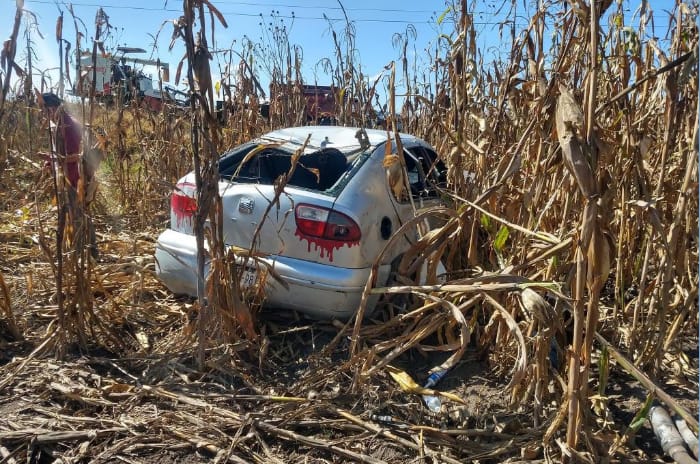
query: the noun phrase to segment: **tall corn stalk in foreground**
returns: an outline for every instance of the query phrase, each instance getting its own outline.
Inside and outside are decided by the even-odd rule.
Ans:
[[[198,349],[197,358],[200,368],[204,368],[207,345],[210,339],[232,341],[239,333],[239,328],[251,341],[256,338],[252,315],[242,296],[236,277],[235,255],[226,252],[223,235],[223,216],[221,199],[218,188],[218,149],[219,135],[217,122],[214,116],[213,89],[209,61],[210,57],[206,27],[205,5],[214,16],[226,27],[226,23],[220,12],[207,0],[183,0],[183,14],[175,33],[181,36],[185,43],[187,52],[187,79],[190,89],[192,154],[197,192],[197,209],[194,220],[197,249],[197,298],[199,309],[197,324]],[[207,260],[210,268],[209,277],[205,275]],[[199,29],[195,35],[194,26],[199,24]],[[205,248],[205,239],[208,243],[208,252]]]
[[[15,164],[12,160],[14,152],[26,152],[33,155],[41,144],[42,137],[36,137],[37,115],[36,101],[33,91],[33,62],[32,58],[35,53],[33,38],[33,34],[41,35],[38,31],[38,22],[35,14],[24,8],[24,1],[17,1],[12,31],[9,38],[4,41],[0,56],[0,167],[0,180],[5,186],[17,181],[16,168],[6,168]],[[17,305],[13,305],[12,286],[7,284],[4,277],[0,273],[0,309],[4,319],[4,325],[9,332],[10,337],[15,340],[23,340],[23,334],[14,312]],[[17,39],[22,18],[24,21],[24,35],[26,39],[26,64],[23,70],[15,60],[18,43]],[[3,208],[11,208],[11,205],[3,204]],[[15,86],[10,85],[15,75]],[[11,193],[15,188],[7,188]],[[35,198],[39,192],[34,191]],[[45,84],[42,78],[41,87]]]
[[[21,67],[16,64],[15,59],[17,48],[17,39],[20,27],[24,4],[23,0],[18,0],[16,5],[15,16],[10,37],[4,42],[2,50],[0,53],[0,81],[1,85],[0,92],[0,126],[2,126],[7,96],[9,95],[10,87],[13,71],[20,75],[23,74]]]
[[[574,287],[573,316],[574,321],[572,347],[569,370],[567,399],[568,403],[567,444],[569,448],[576,449],[582,422],[581,403],[586,404],[588,395],[588,376],[593,338],[597,329],[599,296],[610,270],[611,247],[602,230],[601,215],[609,216],[606,211],[601,211],[599,184],[595,174],[598,151],[594,137],[594,112],[596,101],[598,62],[598,39],[600,14],[597,10],[595,2],[591,2],[589,13],[590,23],[588,30],[590,39],[586,94],[586,117],[572,94],[567,88],[561,88],[556,109],[556,128],[564,162],[568,170],[576,182],[584,201],[580,230],[575,245],[576,274]],[[584,284],[589,289],[588,303],[584,319]]]
[[[95,343],[112,348],[124,348],[124,342],[105,321],[108,316],[95,308],[92,284],[95,262],[90,256],[90,249],[93,244],[91,238],[90,184],[87,174],[97,167],[87,164],[95,161],[96,154],[93,150],[93,137],[89,128],[94,117],[95,103],[95,65],[98,48],[102,38],[107,34],[109,26],[106,15],[100,8],[95,17],[95,39],[92,52],[93,64],[87,112],[83,104],[82,119],[89,130],[83,130],[83,144],[80,165],[81,174],[75,190],[62,179],[62,170],[57,170],[54,163],[50,163],[53,180],[53,194],[56,201],[57,213],[55,250],[56,264],[53,270],[56,283],[57,319],[56,335],[54,344],[57,355],[62,356],[70,345],[77,342],[83,350]],[[67,42],[63,37],[63,14],[57,18],[56,31],[56,39],[62,48]],[[53,263],[53,254],[49,247],[43,247],[48,257]],[[53,144],[53,136],[47,126],[48,146]]]
[[[480,343],[494,348],[496,357],[512,351],[519,331],[527,348],[525,369],[513,371],[512,400],[521,405],[534,398],[536,405],[560,394],[558,413],[535,406],[534,425],[551,422],[542,439],[547,447],[566,422],[565,452],[575,452],[585,442],[587,452],[598,458],[592,413],[606,415],[606,357],[602,355],[596,366],[596,332],[603,333],[661,381],[673,364],[684,365],[682,335],[697,332],[697,252],[693,245],[697,232],[697,191],[688,188],[697,180],[696,132],[698,95],[697,28],[693,23],[698,11],[698,2],[676,2],[669,19],[668,45],[662,46],[651,29],[655,18],[645,2],[639,7],[637,28],[626,24],[625,3],[610,11],[611,2],[574,2],[538,4],[523,31],[512,30],[511,60],[480,69],[471,14],[466,1],[453,8],[455,31],[438,39],[433,77],[425,93],[411,99],[415,116],[404,122],[436,146],[450,169],[448,194],[458,204],[465,241],[456,242],[446,256],[454,269],[477,265],[494,274],[512,273],[532,281],[555,282],[563,294],[572,296],[571,306],[560,297],[552,309],[548,303],[532,305],[533,294],[521,292],[521,305],[501,292],[483,299],[487,306],[500,306],[514,318],[525,318],[518,331],[489,323]],[[565,363],[567,387],[547,393],[551,370]],[[557,22],[551,42],[546,41],[545,30]],[[597,380],[590,374],[596,368],[602,374]],[[596,387],[598,397],[588,390],[590,384]],[[555,328],[556,338],[545,327]]]

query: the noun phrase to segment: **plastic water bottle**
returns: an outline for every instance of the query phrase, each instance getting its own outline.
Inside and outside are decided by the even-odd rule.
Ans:
[[[441,411],[441,401],[439,397],[430,395],[423,395],[423,401],[430,411],[437,413]]]
[[[430,395],[423,395],[422,397],[424,402],[430,411],[434,412],[440,412],[441,408],[441,401],[438,396]],[[447,372],[447,370],[439,370],[430,374],[423,388],[430,388],[437,384]]]

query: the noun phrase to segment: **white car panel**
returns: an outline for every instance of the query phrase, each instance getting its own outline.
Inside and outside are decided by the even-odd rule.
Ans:
[[[390,139],[395,153],[393,134],[377,130],[365,131],[371,147],[361,147],[357,128],[310,126],[274,131],[225,154],[227,175],[219,184],[223,207],[225,243],[262,252],[268,256],[265,260],[288,285],[289,290],[270,278],[265,284],[266,305],[297,310],[318,318],[348,318],[358,309],[361,295],[375,260],[395,231],[414,216],[410,201],[396,201],[387,183],[383,164],[386,142]],[[176,293],[196,295],[196,246],[190,218],[186,217],[193,205],[185,204],[185,213],[171,211],[171,228],[160,234],[156,247],[157,274],[169,289]],[[422,157],[436,158],[429,144],[413,136],[401,134],[402,144],[409,150],[405,155],[407,163],[415,169],[409,172],[409,180],[416,183],[416,203],[425,206],[440,202],[436,194],[429,195],[424,175],[434,159],[418,161]],[[319,209],[320,217],[346,218],[359,236],[359,240],[339,240],[337,235],[323,236],[311,236],[319,222],[313,219],[298,222],[294,214],[299,204]],[[383,285],[389,276],[392,262],[416,240],[416,233],[412,231],[397,239],[380,266],[376,285]],[[276,199],[274,181],[280,173],[287,173],[290,157],[307,139],[308,134],[312,134],[303,156],[295,168],[295,175]],[[194,177],[191,172],[179,181],[179,194],[194,197]],[[246,158],[245,175],[236,176],[238,163]],[[345,238],[345,222],[332,229]],[[267,144],[266,148],[247,155],[258,144]],[[368,307],[370,312],[377,298],[373,296]]]

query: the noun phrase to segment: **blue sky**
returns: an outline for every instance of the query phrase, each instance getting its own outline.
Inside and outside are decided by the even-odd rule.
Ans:
[[[208,44],[213,48],[232,48],[240,50],[242,39],[247,36],[257,43],[264,32],[260,22],[270,23],[273,10],[289,29],[291,43],[300,45],[303,51],[304,76],[307,81],[328,84],[330,79],[322,74],[316,64],[323,58],[333,58],[334,49],[328,21],[324,18],[324,14],[339,34],[344,29],[343,12],[338,1],[322,0],[211,0],[228,21],[228,28],[224,28],[217,22],[215,32],[216,44]],[[440,32],[450,32],[452,27],[448,22],[438,25],[437,18],[446,10],[444,0],[423,1],[379,0],[344,0],[345,11],[355,27],[357,48],[363,72],[366,76],[376,76],[393,60],[398,60],[400,51],[391,44],[394,33],[405,33],[408,27],[415,27],[415,38],[409,47],[409,55],[416,57],[417,66],[427,67],[425,49],[435,42]],[[156,45],[152,57],[170,63],[171,79],[175,77],[175,70],[185,51],[179,39],[172,52],[168,50],[172,29],[171,21],[180,15],[183,2],[179,0],[77,0],[72,2],[76,15],[84,22],[88,40],[94,35],[94,18],[98,7],[102,6],[114,28],[108,46],[122,45],[143,48],[149,51],[143,58],[147,58]],[[45,38],[41,39],[36,33],[32,33],[38,68],[44,70],[58,67],[58,54],[54,34],[55,23],[60,10],[64,11],[64,37],[74,44],[75,36],[72,20],[64,3],[58,3],[53,0],[25,0],[24,7],[36,15],[38,29]],[[475,20],[479,44],[490,53],[508,52],[509,45],[500,46],[496,10],[501,4],[501,0],[478,0],[475,9]],[[10,35],[14,15],[6,14],[0,20],[0,34],[3,40]],[[667,16],[660,11],[673,5],[673,0],[649,0],[650,6],[657,11],[657,16]],[[524,25],[530,13],[522,6],[524,2],[517,0],[517,5]],[[15,12],[15,0],[0,0],[4,3],[2,11]],[[631,18],[640,1],[625,0]],[[25,49],[18,49],[16,60],[24,66],[26,54]],[[24,44],[26,19],[20,32],[19,43]],[[212,69],[217,70],[217,64],[212,61]],[[665,24],[657,24],[660,29],[665,28]]]
[[[317,63],[324,57],[332,58],[334,53],[330,25],[339,33],[344,29],[343,13],[337,1],[317,0],[263,0],[257,1],[211,0],[228,21],[228,27],[224,28],[217,22],[215,32],[216,44],[210,48],[229,48],[240,49],[243,38],[247,36],[258,43],[265,30],[259,23],[270,24],[272,11],[289,28],[291,42],[302,46],[305,78],[313,81]],[[356,0],[343,2],[348,16],[356,27],[356,43],[364,73],[369,76],[377,75],[386,65],[399,56],[399,51],[392,46],[392,36],[396,33],[404,33],[410,24],[415,27],[416,36],[415,41],[416,53],[422,57],[424,48],[440,34],[436,19],[446,8],[443,1],[421,2],[409,2],[398,0]],[[172,52],[168,50],[173,27],[169,22],[181,15],[182,1],[167,0],[77,0],[73,4],[76,15],[84,21],[89,37],[94,34],[94,19],[98,6],[102,6],[109,17],[109,21],[114,27],[110,45],[123,45],[143,48],[151,52],[154,42],[157,48],[153,56],[170,63],[172,78],[178,63],[184,54],[182,43],[178,40]],[[37,15],[39,29],[47,40],[42,40],[34,33],[33,38],[40,59],[46,68],[58,66],[58,53],[54,37],[54,27],[60,8],[53,0],[25,0],[25,8]],[[74,42],[73,26],[66,8],[60,5],[65,14],[64,33],[67,39]],[[0,23],[0,31],[5,38],[10,32],[12,18],[8,16]],[[7,12],[14,6],[15,0],[1,0],[8,4]],[[317,73],[319,84],[327,84],[325,77]],[[17,55],[18,60],[25,55],[20,49]],[[488,13],[489,8],[485,6],[481,10]],[[487,22],[493,22],[489,15]]]

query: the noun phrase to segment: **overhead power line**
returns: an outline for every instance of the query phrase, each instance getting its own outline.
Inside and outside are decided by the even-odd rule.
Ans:
[[[376,8],[369,8],[347,7],[343,8],[339,6],[315,5],[304,5],[285,3],[271,3],[249,2],[235,1],[219,0],[216,4],[250,6],[265,7],[273,7],[299,9],[311,9],[318,10],[322,9],[342,11],[343,9],[346,11],[367,11],[371,12],[406,13],[415,13],[430,14],[435,13],[435,10],[422,10],[400,9]]]
[[[72,6],[102,8],[107,10],[112,9],[139,11],[150,11],[169,12],[181,14],[182,10],[178,8],[155,7],[83,2],[71,2]],[[262,4],[252,2],[226,1],[219,1],[218,4],[231,5],[291,8],[340,11],[341,7],[329,6],[313,6],[282,3]],[[433,20],[419,19],[372,18],[350,18],[350,22],[357,23],[411,24],[434,24]],[[372,8],[357,8],[347,7],[345,11],[352,11],[425,14],[433,14],[437,12],[429,10],[407,10]],[[303,16],[292,14],[279,14],[275,17],[283,19],[322,21],[345,21],[344,17],[310,16]],[[263,17],[263,13],[248,13],[237,11],[227,11],[218,9],[224,16],[259,18]],[[504,16],[503,21],[473,21],[472,24],[479,26],[485,26],[512,23],[511,18]],[[56,0],[31,0],[32,3],[56,5]],[[493,12],[480,11],[471,13],[476,17],[492,15]],[[522,21],[516,21],[516,26],[521,27],[527,26],[528,22],[523,16]],[[655,29],[661,31],[668,30],[668,27],[656,25]],[[443,21],[453,23],[451,18],[447,17]],[[625,19],[628,20],[632,17],[625,15]]]
[[[343,11],[393,13],[405,13],[429,15],[430,14],[441,13],[444,9],[433,10],[401,9],[360,7],[346,7],[322,5],[307,5],[287,3],[269,3],[217,0],[215,5],[222,13],[229,14],[241,14],[237,12],[230,12],[221,10],[220,5],[233,6],[247,6],[263,8],[288,8],[293,10],[297,9],[301,10],[305,9],[316,10],[330,10],[339,12]],[[69,2],[75,6],[85,6],[110,8],[129,9],[151,11],[162,11],[181,12],[182,10],[178,8],[154,7],[134,6],[130,5],[116,4],[73,2]],[[54,4],[57,2],[50,0],[32,0],[32,3],[49,4]],[[493,12],[480,11],[473,14],[493,14]],[[322,18],[312,18],[315,19],[324,19]]]
[[[112,9],[121,9],[137,11],[154,11],[178,13],[182,13],[182,9],[176,8],[139,6],[135,6],[119,4],[115,4],[80,2],[71,2],[72,6],[83,7],[100,7],[107,10]],[[261,4],[249,2],[235,2],[235,4],[248,6],[267,7],[273,6],[296,9],[333,10],[334,12],[341,11],[340,7],[332,7],[320,6],[312,7],[303,5],[281,4]],[[378,18],[351,18],[351,22],[394,23],[408,24],[413,23],[430,23],[430,20],[412,19]],[[277,14],[277,18],[288,19],[326,21],[345,21],[345,18],[339,17],[309,16],[291,14]],[[384,12],[424,14],[432,14],[436,12],[425,10],[409,10],[389,9],[367,8],[346,8],[346,11]],[[229,11],[218,9],[224,16],[252,17],[259,18],[263,13],[248,13],[237,11]],[[47,4],[55,4],[54,0],[32,0],[32,3]],[[481,23],[475,22],[475,24],[498,24],[498,22],[485,22]],[[226,6],[232,4],[231,2],[225,2]],[[450,18],[445,18],[445,21],[451,21]]]

